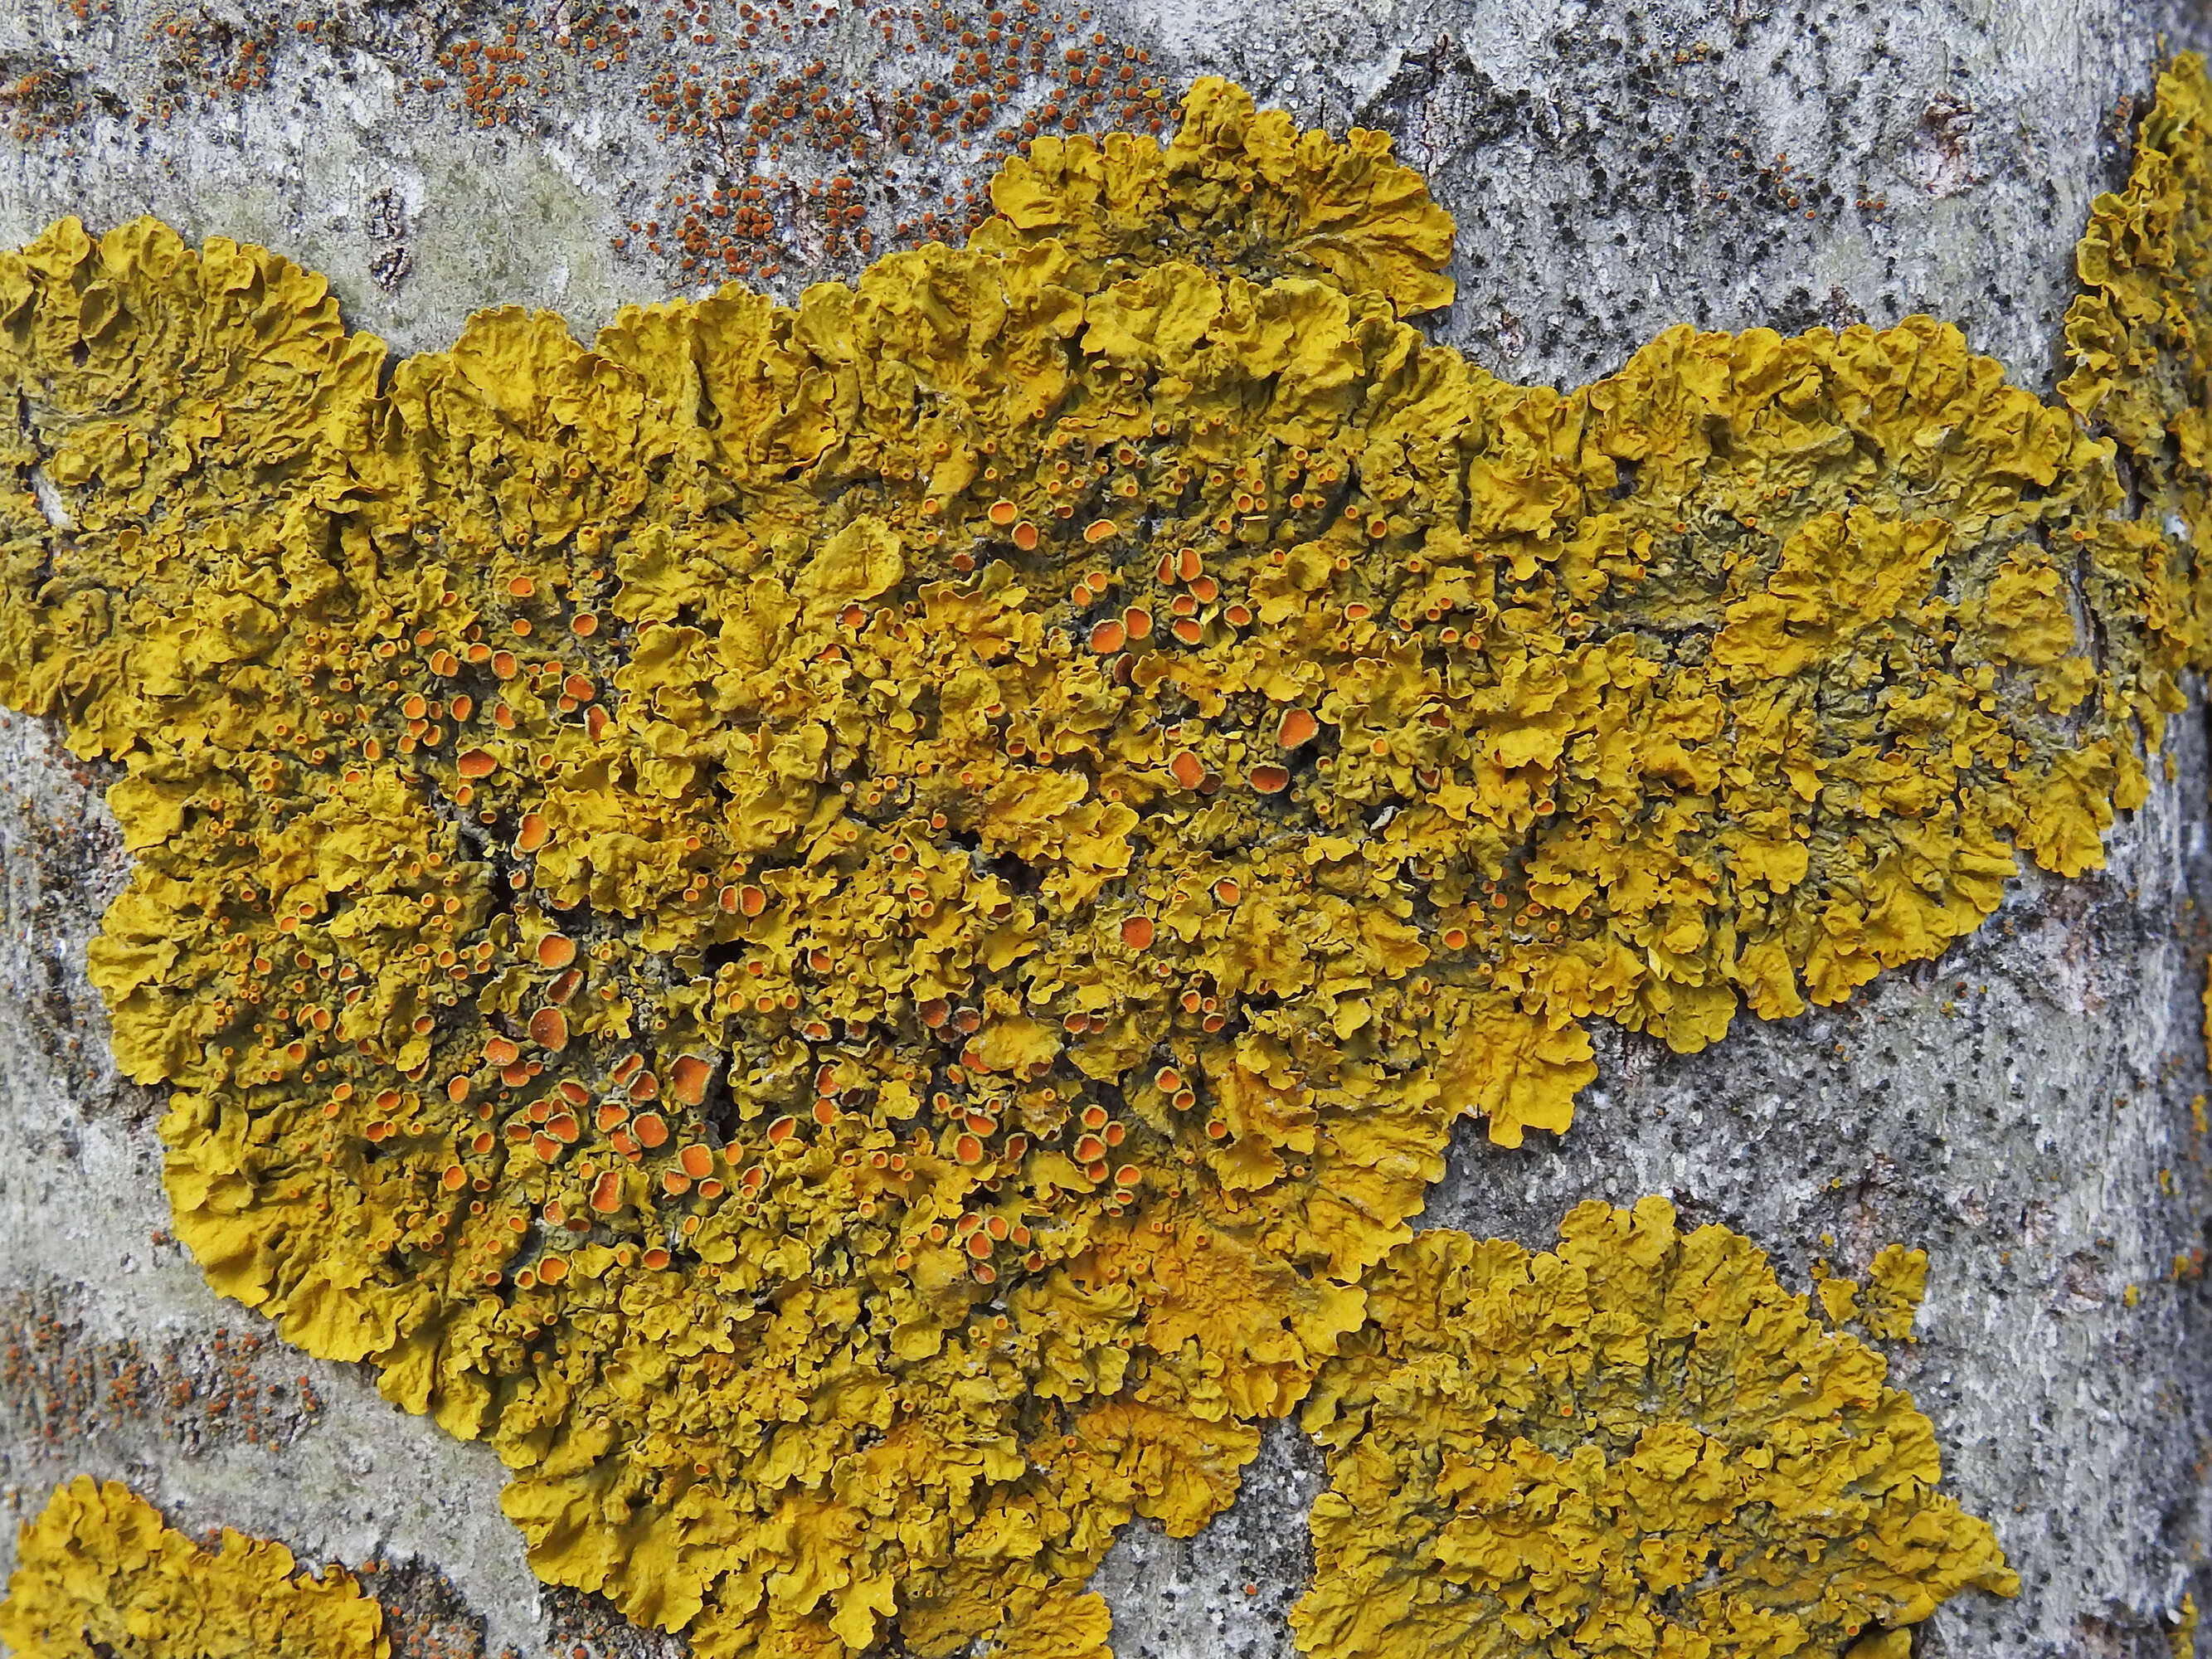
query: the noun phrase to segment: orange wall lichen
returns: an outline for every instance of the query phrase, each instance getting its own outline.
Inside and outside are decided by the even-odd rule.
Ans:
[[[17,1566],[0,1601],[0,1638],[18,1659],[389,1659],[381,1608],[342,1566],[312,1574],[281,1544],[252,1540],[226,1528],[218,1550],[204,1549],[166,1526],[155,1509],[122,1485],[81,1476],[57,1490],[43,1513],[21,1528]]]
[[[1933,1430],[1869,1347],[1825,1327],[1749,1242],[1718,1225],[1680,1232],[1671,1205],[1647,1198],[1629,1211],[1585,1202],[1566,1218],[1556,1254],[1439,1230],[1400,1246],[1369,1280],[1370,1322],[1322,1372],[1302,1419],[1325,1448],[1331,1487],[1315,1504],[1316,1583],[1291,1616],[1303,1652],[1319,1659],[1373,1656],[1656,1655],[1690,1659],[1805,1653],[1872,1656],[1910,1651],[1897,1634],[1961,1588],[2016,1593],[1990,1526],[1933,1491],[1941,1467]]]
[[[1824,1257],[1814,1262],[1814,1290],[1831,1324],[1855,1323],[1878,1339],[1910,1341],[1925,1289],[1929,1262],[1926,1252],[1893,1243],[1884,1247],[1872,1258],[1866,1283],[1834,1275]],[[1822,1235],[1822,1244],[1832,1247],[1832,1236]]]
[[[1937,953],[1993,910],[2018,850],[2069,874],[2093,865],[2198,647],[2187,539],[2202,503],[2189,451],[2149,516],[2129,519],[2111,447],[1929,319],[1794,337],[1668,331],[1610,378],[1570,393],[1500,382],[1400,319],[1444,300],[1450,222],[1375,134],[1334,143],[1205,82],[1172,143],[1039,140],[969,245],[897,254],[787,310],[744,291],[626,312],[586,349],[549,314],[480,313],[451,350],[386,366],[313,277],[268,252],[136,222],[94,240],[68,220],[0,264],[0,373],[21,417],[0,440],[0,694],[125,768],[109,796],[137,863],[91,956],[127,1070],[173,1088],[162,1129],[177,1228],[214,1283],[317,1354],[374,1364],[390,1398],[499,1449],[536,1570],[720,1653],[850,1654],[897,1634],[916,1653],[1096,1651],[1108,1620],[1083,1581],[1132,1513],[1193,1531],[1231,1498],[1262,1419],[1288,1413],[1365,1316],[1369,1270],[1403,1241],[1461,1115],[1505,1142],[1567,1127],[1600,1017],[1693,1048]],[[2196,220],[2135,217],[2102,270],[2183,258]],[[2174,343],[2139,330],[2118,385],[2157,409]],[[2151,130],[2197,145],[2201,70],[2185,62]]]

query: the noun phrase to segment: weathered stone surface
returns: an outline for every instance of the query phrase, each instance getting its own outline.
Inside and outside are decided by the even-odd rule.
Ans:
[[[1927,1248],[1935,1262],[1917,1343],[1894,1350],[1895,1371],[1936,1423],[1955,1495],[1992,1521],[2025,1585],[2014,1602],[1963,1597],[1926,1627],[1923,1654],[2153,1656],[2205,1553],[2212,1395],[2204,1288],[2174,1263],[2206,1243],[2212,1182],[2189,1103],[2206,1085],[2198,1006],[2212,876],[2202,720],[2178,726],[2179,774],[2110,839],[2110,869],[2073,883],[2025,878],[1983,933],[1925,970],[1882,978],[1847,1006],[1735,1034],[1693,1059],[1610,1035],[1571,1135],[1511,1153],[1466,1141],[1429,1218],[1543,1245],[1573,1201],[1656,1193],[1759,1239],[1800,1285],[1816,1256],[1854,1273],[1892,1239]],[[1504,374],[1571,382],[1605,370],[1667,323],[1793,327],[1928,311],[1959,321],[2026,385],[2047,392],[2074,239],[2092,194],[2117,182],[2160,51],[2207,38],[2197,8],[2103,0],[1786,7],[1597,4],[1339,6],[1100,8],[1099,29],[1148,50],[1171,84],[1220,71],[1309,121],[1385,126],[1460,220],[1459,301],[1433,331]],[[125,867],[92,769],[71,762],[36,721],[0,721],[0,1522],[34,1512],[56,1481],[80,1470],[131,1480],[187,1528],[226,1524],[285,1539],[302,1553],[386,1563],[379,1589],[438,1630],[534,1652],[555,1643],[660,1652],[663,1638],[622,1635],[586,1601],[541,1595],[497,1506],[497,1461],[382,1403],[365,1372],[307,1359],[266,1340],[253,1316],[216,1298],[164,1233],[154,1097],[116,1078],[82,947]],[[329,275],[354,319],[408,349],[441,345],[473,307],[507,301],[560,308],[580,333],[681,274],[610,246],[672,164],[635,91],[671,58],[651,39],[618,70],[552,87],[543,129],[477,130],[449,99],[394,95],[440,43],[497,21],[464,4],[325,9],[336,26],[275,52],[267,86],[136,125],[176,67],[149,4],[82,20],[44,0],[0,6],[0,69],[28,136],[0,142],[0,241],[73,210],[97,228],[145,210],[194,234],[262,241]],[[1308,1565],[1302,1513],[1321,1481],[1318,1457],[1290,1426],[1275,1430],[1235,1512],[1190,1544],[1135,1528],[1102,1571],[1124,1656],[1287,1655],[1284,1614]],[[977,154],[951,148],[869,179],[872,222],[885,234],[925,181],[973,185]],[[823,57],[836,75],[911,76],[913,59],[875,68],[857,9],[798,32],[788,57]],[[799,246],[773,287],[836,274]]]

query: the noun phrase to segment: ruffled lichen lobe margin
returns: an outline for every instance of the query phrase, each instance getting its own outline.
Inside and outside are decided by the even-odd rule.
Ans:
[[[1444,299],[1450,222],[1376,134],[1334,143],[1203,82],[1173,143],[1042,141],[994,185],[1000,212],[967,246],[899,254],[787,310],[746,291],[626,312],[586,349],[547,314],[483,313],[451,350],[398,362],[343,326],[322,281],[259,249],[64,222],[0,265],[0,369],[19,416],[0,437],[0,695],[125,767],[109,796],[137,864],[92,955],[126,1069],[173,1090],[162,1131],[178,1231],[215,1284],[316,1354],[376,1364],[389,1397],[501,1452],[535,1568],[718,1654],[960,1650],[1097,1651],[1108,1620],[1083,1581],[1131,1514],[1191,1532],[1230,1499],[1263,1419],[1291,1412],[1367,1313],[1369,1272],[1404,1240],[1459,1115],[1506,1143],[1567,1125],[1600,1017],[1693,1048],[1937,953],[1992,911],[2019,850],[2065,874],[2091,866],[2202,647],[2192,556],[2203,495],[2186,420],[2199,273],[2202,66],[2169,75],[2129,192],[2100,202],[2067,393],[2161,482],[2137,517],[2106,438],[2016,387],[1948,326],[1661,336],[1610,378],[1570,393],[1500,382],[1401,320]]]
[[[381,1608],[342,1566],[315,1572],[298,1567],[289,1549],[224,1529],[217,1548],[204,1548],[166,1525],[152,1505],[122,1485],[80,1476],[57,1491],[44,1510],[21,1528],[16,1567],[0,1601],[0,1639],[18,1659],[390,1659]]]

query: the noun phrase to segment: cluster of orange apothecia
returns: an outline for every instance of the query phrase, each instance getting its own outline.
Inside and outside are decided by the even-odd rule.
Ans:
[[[862,13],[856,41],[817,6],[775,0],[759,6],[613,7],[552,35],[516,21],[495,43],[467,36],[440,54],[442,75],[420,82],[426,92],[457,85],[483,125],[513,125],[526,117],[531,91],[545,89],[545,54],[564,51],[601,74],[629,63],[631,46],[642,40],[653,58],[641,86],[646,116],[678,158],[657,212],[631,220],[615,248],[665,257],[678,272],[699,276],[777,276],[794,256],[836,263],[876,252],[870,196],[853,173],[879,173],[887,160],[937,155],[950,144],[970,147],[963,164],[982,172],[1042,135],[1105,125],[1160,133],[1166,88],[1147,48],[1108,36],[1088,8],[1069,11],[1028,0],[998,8],[879,6]],[[899,240],[969,232],[991,213],[984,192],[955,184],[940,191],[915,176],[894,181],[920,208],[896,217],[890,232]],[[855,51],[871,57],[866,69],[854,67]]]
[[[873,253],[880,234],[904,242],[971,231],[992,210],[974,179],[1040,136],[1111,125],[1158,134],[1164,126],[1166,82],[1146,44],[1109,34],[1091,9],[1017,0],[1002,7],[877,4],[851,15],[803,0],[685,0],[682,5],[585,5],[545,19],[517,15],[489,30],[459,18],[425,44],[415,30],[387,30],[374,15],[332,10],[257,20],[192,3],[158,9],[142,33],[155,70],[136,95],[129,70],[103,102],[124,97],[137,129],[266,88],[278,55],[305,40],[327,52],[371,53],[393,72],[402,100],[452,100],[480,130],[540,130],[583,78],[597,97],[634,95],[670,157],[667,176],[613,243],[616,251],[665,259],[671,271],[695,278],[779,276],[788,263],[836,267]],[[95,114],[70,76],[48,69],[0,90],[20,138],[52,136]],[[104,0],[60,0],[80,23],[112,16]],[[958,179],[939,177],[933,164],[948,149],[959,156]]]
[[[720,1653],[1094,1650],[1107,1618],[1083,1581],[1131,1513],[1189,1532],[1228,1501],[1263,1419],[1291,1411],[1366,1314],[1366,1275],[1407,1233],[1456,1117],[1482,1115],[1498,1140],[1566,1126],[1599,1016],[1692,1047],[1937,952],[1994,908],[2017,846],[2061,871],[2086,868],[2200,644],[2187,542],[2127,510],[2111,449],[1930,321],[1797,337],[1666,333],[1608,379],[1571,393],[1511,386],[1426,343],[1401,317],[1443,302],[1450,223],[1374,133],[1336,143],[1201,82],[1174,141],[1041,142],[994,184],[998,215],[965,246],[897,254],[787,310],[747,292],[627,312],[586,350],[549,316],[484,313],[452,349],[385,368],[381,343],[345,332],[321,281],[260,250],[64,222],[0,266],[0,367],[24,410],[0,550],[0,691],[125,767],[109,796],[137,864],[91,953],[127,1069],[174,1087],[163,1131],[178,1230],[214,1283],[318,1354],[375,1364],[391,1397],[499,1450],[535,1568]],[[2076,408],[2153,406],[2173,356],[2146,220],[2101,209],[2110,328],[2077,327]],[[2157,511],[2212,534],[2194,477],[2179,471]],[[2188,66],[2167,106],[2194,146],[2202,76]]]
[[[181,1343],[90,1339],[74,1324],[12,1296],[0,1302],[0,1387],[24,1436],[56,1453],[118,1431],[155,1427],[170,1441],[187,1449],[224,1442],[277,1449],[289,1443],[319,1417],[323,1403],[307,1376],[278,1376],[272,1363],[289,1355],[265,1334],[219,1328],[204,1347],[188,1351]]]

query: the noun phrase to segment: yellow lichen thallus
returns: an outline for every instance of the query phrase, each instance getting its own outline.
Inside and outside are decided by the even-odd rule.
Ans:
[[[322,281],[259,249],[64,222],[0,265],[0,374],[24,415],[1,441],[0,694],[122,766],[109,796],[137,862],[91,952],[126,1069],[173,1090],[162,1133],[178,1230],[214,1283],[315,1353],[374,1364],[390,1397],[500,1451],[535,1569],[721,1654],[951,1653],[981,1638],[1018,1655],[1096,1649],[1108,1622],[1084,1580],[1131,1514],[1189,1533],[1229,1501],[1264,1419],[1289,1413],[1370,1313],[1370,1273],[1407,1237],[1458,1116],[1505,1142],[1567,1127],[1598,1018],[1692,1048],[1934,955],[1991,912],[2019,852],[2069,874],[2091,866],[2203,645],[2191,551],[2207,526],[2197,446],[2203,80],[2192,60],[2166,79],[2129,194],[2098,204],[2063,406],[2044,404],[1933,320],[1796,337],[1668,331],[1606,380],[1568,393],[1498,381],[1401,319],[1447,300],[1450,222],[1375,133],[1334,142],[1202,82],[1172,143],[1039,139],[969,244],[895,255],[787,310],[745,291],[627,312],[587,349],[548,314],[480,313],[451,350],[384,368],[380,342],[345,332]],[[2150,499],[2122,490],[2116,440]]]

